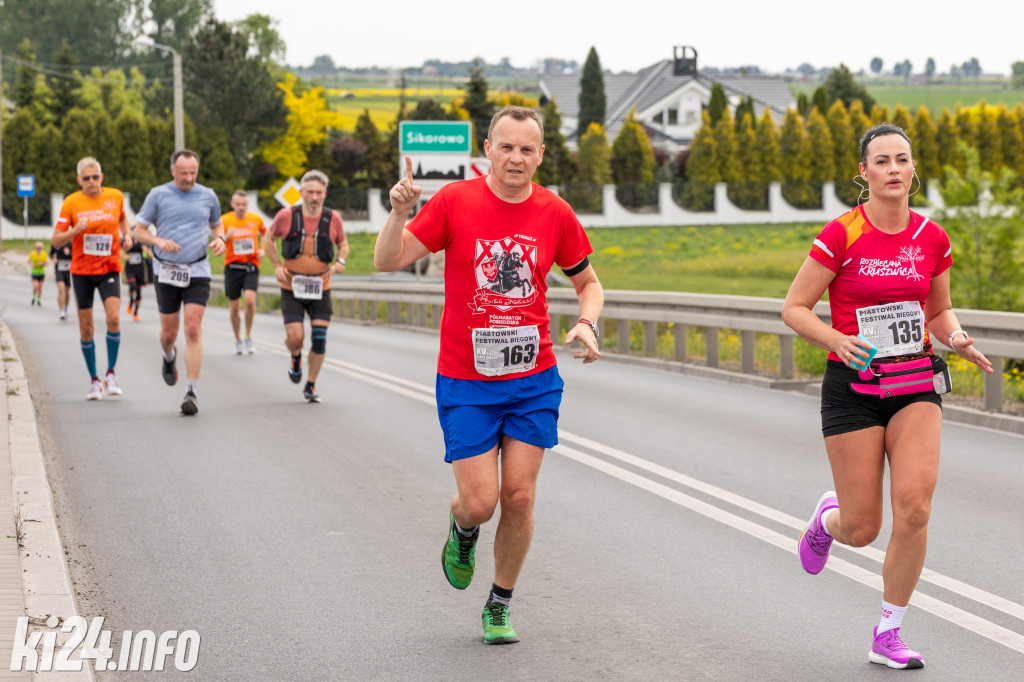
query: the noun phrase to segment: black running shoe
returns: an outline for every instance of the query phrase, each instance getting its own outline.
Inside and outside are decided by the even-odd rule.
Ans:
[[[301,361],[301,353],[297,356],[292,356],[291,363],[288,374],[291,381],[297,384],[301,381],[302,376]]]
[[[162,377],[167,385],[172,386],[176,384],[178,377],[176,366],[176,346],[174,347],[175,357],[173,360],[169,361],[162,359]]]
[[[192,416],[198,413],[197,396],[190,389],[186,394],[181,405],[181,414],[188,416]]]
[[[320,403],[320,398],[316,390],[315,385],[311,382],[307,382],[304,388],[303,394],[307,403]]]

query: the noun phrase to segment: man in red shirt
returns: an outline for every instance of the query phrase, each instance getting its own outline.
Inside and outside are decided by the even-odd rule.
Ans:
[[[580,304],[580,321],[567,333],[566,344],[578,339],[584,347],[573,355],[588,364],[599,357],[596,322],[603,306],[603,291],[589,259],[590,242],[571,208],[560,197],[531,181],[543,155],[543,124],[534,110],[509,105],[493,116],[484,150],[493,167],[487,177],[448,184],[426,203],[407,227],[405,222],[420,198],[421,187],[413,183],[412,160],[406,156],[406,175],[390,191],[392,210],[375,243],[375,268],[394,272],[437,250],[445,249],[445,304],[442,318],[437,383],[437,404],[446,446],[446,460],[452,464],[458,492],[452,497],[448,539],[441,554],[445,576],[454,588],[465,589],[473,578],[474,552],[480,525],[490,519],[499,503],[502,511],[494,539],[495,577],[482,616],[485,643],[498,644],[519,641],[509,621],[509,603],[531,541],[536,483],[545,448],[557,445],[557,419],[562,389],[550,336],[546,297],[546,273],[557,264],[573,282]]]

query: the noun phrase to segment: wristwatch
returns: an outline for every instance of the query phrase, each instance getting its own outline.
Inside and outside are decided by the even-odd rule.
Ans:
[[[579,318],[578,324],[584,324],[589,325],[597,339],[600,335],[600,333],[596,323],[595,322],[585,318]]]

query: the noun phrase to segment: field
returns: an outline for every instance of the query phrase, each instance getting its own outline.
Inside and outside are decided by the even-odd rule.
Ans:
[[[369,109],[371,119],[378,128],[384,130],[395,120],[402,94],[396,78],[361,78],[329,79],[314,81],[324,86],[331,110],[340,113],[343,118],[343,128],[351,130],[364,109]],[[412,110],[420,99],[432,98],[447,108],[452,97],[462,97],[465,93],[461,87],[463,79],[415,77],[411,77],[406,80],[405,96],[407,109]],[[508,92],[516,92],[535,101],[539,95],[536,81],[504,79],[487,79],[490,86],[489,98],[496,101]]]
[[[889,107],[890,111],[897,105],[902,104],[913,113],[922,105],[927,106],[934,116],[940,114],[943,107],[947,107],[950,111],[954,111],[958,103],[967,106],[973,106],[983,99],[990,105],[1005,104],[1010,108],[1019,103],[1024,103],[1024,90],[1011,90],[1006,80],[983,80],[976,83],[967,79],[959,83],[938,83],[927,85],[908,85],[890,80],[882,82],[863,81],[872,97],[881,105]],[[804,92],[810,98],[817,84],[794,84],[790,85],[794,93]]]

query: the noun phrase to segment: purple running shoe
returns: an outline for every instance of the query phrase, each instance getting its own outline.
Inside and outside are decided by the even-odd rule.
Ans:
[[[884,665],[896,669],[909,669],[924,668],[924,663],[921,654],[908,648],[902,640],[899,634],[899,628],[890,629],[879,634],[877,625],[874,629],[874,638],[869,657],[870,662]]]
[[[802,566],[807,573],[817,574],[822,571],[828,559],[833,538],[825,530],[820,519],[822,512],[831,508],[839,508],[835,491],[829,491],[822,496],[819,501],[808,525],[801,534],[798,540],[798,552]]]

